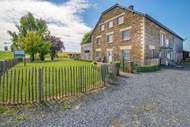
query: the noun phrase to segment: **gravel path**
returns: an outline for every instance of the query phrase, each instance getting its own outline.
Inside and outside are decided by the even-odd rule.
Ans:
[[[110,86],[103,90],[83,97],[78,101],[74,103],[72,109],[65,111],[60,105],[56,106],[49,105],[48,107],[31,111],[30,112],[30,116],[24,121],[12,124],[8,123],[4,124],[0,124],[6,126],[14,126],[16,125],[25,127],[26,126],[51,127],[55,126],[72,127],[161,127],[190,127],[190,66],[187,66],[183,69],[178,70],[172,69],[162,69],[161,71],[153,73],[127,74],[128,78],[120,78],[120,85]]]

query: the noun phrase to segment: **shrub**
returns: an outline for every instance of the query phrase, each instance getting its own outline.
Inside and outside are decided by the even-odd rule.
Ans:
[[[6,110],[5,108],[0,106],[0,114],[4,113]]]
[[[74,60],[82,61],[87,62],[94,62],[91,60],[82,59],[78,58],[74,58]]]
[[[137,72],[151,72],[158,71],[159,70],[159,66],[157,65],[146,65],[142,66],[135,66]]]

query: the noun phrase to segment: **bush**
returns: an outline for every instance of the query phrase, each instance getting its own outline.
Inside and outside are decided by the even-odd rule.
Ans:
[[[160,69],[158,65],[145,65],[143,66],[135,66],[137,72],[151,72],[158,71]]]
[[[186,58],[184,61],[184,63],[185,63],[189,64],[190,62],[190,58]]]
[[[74,58],[74,60],[82,61],[87,62],[94,62],[91,60],[82,59],[78,58]]]

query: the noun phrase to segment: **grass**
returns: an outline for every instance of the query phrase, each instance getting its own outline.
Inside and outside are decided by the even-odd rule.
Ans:
[[[22,62],[18,64],[6,73],[1,77],[0,90],[0,102],[10,103],[15,104],[23,102],[29,103],[38,101],[39,93],[39,75],[38,68],[43,66],[43,76],[42,74],[43,82],[43,99],[48,100],[54,98],[56,99],[62,97],[62,95],[67,96],[74,96],[81,93],[93,88],[99,87],[101,84],[101,72],[99,68],[95,66],[90,62],[79,61],[68,59],[64,59],[62,60],[58,60],[51,62],[52,61],[39,62],[41,61],[35,62],[28,62],[25,67]]]
[[[7,51],[0,51],[0,60],[6,60],[11,59],[15,56],[13,56],[13,52]]]
[[[23,62],[22,62],[16,65],[15,68],[22,68],[37,67],[56,67],[71,66],[75,66],[88,65],[92,65],[92,64],[91,62],[83,61],[79,61],[67,58],[63,58],[65,59],[51,61],[51,60],[42,61],[38,61],[30,62],[26,63],[26,65],[25,67]]]
[[[5,111],[6,113],[6,108],[1,106],[0,107],[0,114],[4,113]]]

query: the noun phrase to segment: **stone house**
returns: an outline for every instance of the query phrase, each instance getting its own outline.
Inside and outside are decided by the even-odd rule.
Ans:
[[[94,29],[93,28],[91,39],[92,43],[92,58],[93,60],[110,62],[115,61],[119,61],[122,59],[135,62],[142,65],[153,64],[173,64],[180,63],[183,57],[183,38],[178,35],[174,32],[150,16],[146,14],[139,12],[135,11],[132,5],[127,8],[120,5],[116,4],[102,13]]]
[[[92,44],[90,41],[89,43],[83,44],[81,44],[81,59],[92,60],[93,59],[92,56],[92,50],[93,52],[92,48]]]

